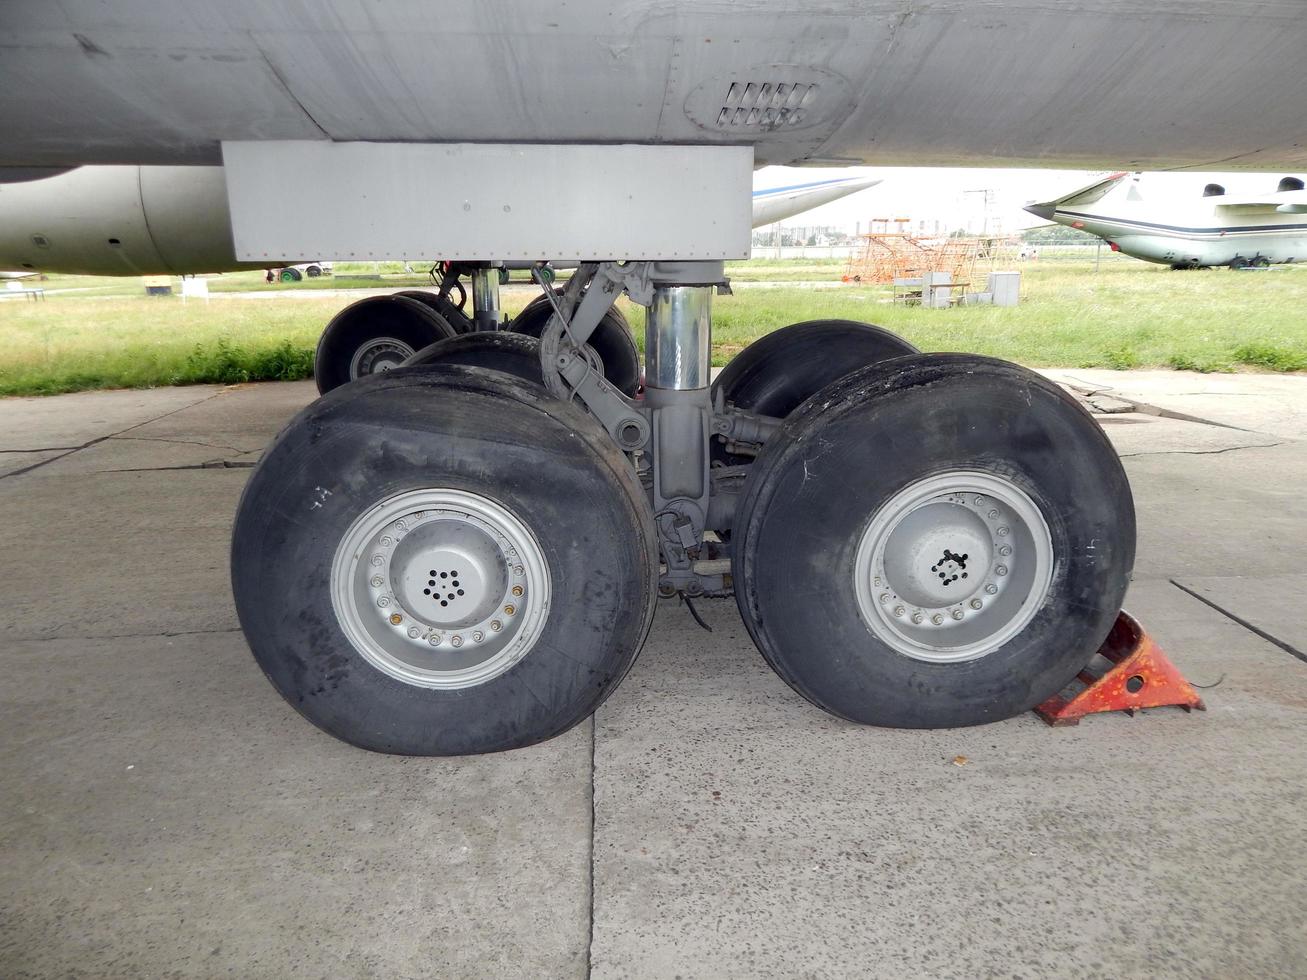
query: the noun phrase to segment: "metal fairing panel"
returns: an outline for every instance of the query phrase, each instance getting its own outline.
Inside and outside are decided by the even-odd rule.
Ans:
[[[578,0],[548,6],[526,0],[391,0],[284,3],[273,0],[118,0],[9,0],[0,41],[0,88],[11,95],[0,106],[0,166],[55,166],[92,163],[219,163],[221,142],[258,140],[722,143],[752,145],[757,164],[804,162],[930,165],[1024,165],[1073,167],[1303,169],[1307,164],[1299,107],[1307,100],[1307,74],[1301,70],[1307,27],[1299,0],[937,0],[925,5],[893,0]]]
[[[225,171],[237,259],[247,261],[328,256],[360,260],[408,258],[511,261],[613,259],[655,259],[710,260],[747,257],[750,245],[752,152],[748,147],[605,145],[350,143],[261,141],[224,144]],[[291,183],[268,178],[283,172],[297,175]]]

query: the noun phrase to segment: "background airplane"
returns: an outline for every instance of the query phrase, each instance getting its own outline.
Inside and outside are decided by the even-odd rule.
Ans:
[[[1116,251],[1150,262],[1168,264],[1174,269],[1226,266],[1234,269],[1300,261],[1307,258],[1307,192],[1300,177],[1283,177],[1273,193],[1227,196],[1221,184],[1209,183],[1200,199],[1185,201],[1149,201],[1135,181],[1127,182],[1128,172],[1119,172],[1049,202],[1026,205],[1025,210],[1041,218],[1103,238]]]

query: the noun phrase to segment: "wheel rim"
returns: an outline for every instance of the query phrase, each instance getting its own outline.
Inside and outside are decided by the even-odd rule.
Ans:
[[[547,620],[551,598],[548,566],[536,537],[511,511],[488,497],[453,489],[424,489],[401,494],[372,506],[353,523],[337,549],[332,566],[331,595],[336,616],[348,640],[369,663],[395,679],[417,687],[451,690],[481,685],[508,671],[531,651]]]
[[[357,349],[351,359],[350,368],[350,379],[354,380],[371,374],[384,372],[400,366],[408,358],[414,354],[414,348],[399,339],[391,337],[382,337],[372,339]]]
[[[861,616],[872,633],[905,656],[932,663],[953,663],[977,659],[996,650],[1028,625],[1048,594],[1054,565],[1051,534],[1038,507],[1024,491],[1003,477],[975,471],[956,471],[937,475],[904,487],[873,515],[861,538],[855,560],[854,585]]]

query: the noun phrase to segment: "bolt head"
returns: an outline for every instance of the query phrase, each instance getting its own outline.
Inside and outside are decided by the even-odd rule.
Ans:
[[[499,632],[502,628],[502,623],[498,620],[493,620],[490,624],[490,629],[494,632]]]
[[[383,547],[390,547],[394,543],[393,538],[388,535],[382,537],[380,542]]]
[[[408,630],[408,637],[416,639],[420,634],[420,629],[415,626],[411,626]]]
[[[441,643],[443,638],[441,635],[433,633],[428,638],[428,643],[433,646],[439,646]]]
[[[1008,545],[1002,545],[999,550],[999,554],[1004,557],[1009,556],[1012,552],[1012,548]]]
[[[375,587],[381,587],[384,583],[384,579],[380,576],[374,576],[371,580],[371,584]]]
[[[990,520],[999,518],[999,513],[997,509],[992,509],[987,513]]]
[[[524,593],[524,589],[519,585],[517,586],[513,586],[511,592],[514,597],[521,597]]]
[[[370,562],[374,567],[380,567],[384,562],[384,557],[378,554],[371,557]]]
[[[896,606],[893,610],[893,616],[900,618],[905,614],[905,608],[902,606]]]
[[[931,622],[935,625],[942,625],[944,618],[942,614],[936,613],[931,616]]]
[[[959,609],[955,609],[950,612],[951,617],[955,620],[961,620],[963,617],[963,611]]]
[[[1010,529],[1006,526],[1000,526],[997,530],[997,534],[1000,536],[1006,536],[1010,533]]]
[[[516,610],[514,605],[510,604],[504,607],[505,614],[510,616],[514,614]]]
[[[524,566],[519,565],[514,568],[514,573],[519,576],[524,575]]]
[[[996,585],[990,583],[985,586],[985,592],[990,595],[996,594],[998,590]]]
[[[982,601],[977,598],[973,598],[969,604],[972,609],[977,610],[981,609],[983,604]]]
[[[389,606],[391,600],[386,596],[380,596],[377,601],[377,605],[382,608]]]
[[[455,647],[460,647],[463,643],[463,639],[460,635],[456,635],[451,638],[451,644]]]
[[[476,642],[481,642],[484,638],[483,632],[479,631],[474,631],[472,639]]]
[[[920,624],[923,622],[924,618],[923,614],[919,612],[915,612],[910,616],[912,624]]]
[[[883,604],[888,603],[890,597],[888,593],[882,593],[878,598],[879,602]]]
[[[390,615],[389,620],[392,625],[399,625],[402,623],[403,619],[402,615],[398,613],[394,613]]]
[[[1008,571],[1007,567],[1001,564],[995,567],[995,571],[996,575],[1001,576],[1007,575]]]

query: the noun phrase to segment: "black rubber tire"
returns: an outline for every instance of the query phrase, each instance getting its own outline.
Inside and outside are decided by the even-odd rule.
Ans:
[[[457,364],[475,368],[500,371],[544,387],[539,353],[540,341],[533,337],[504,331],[479,331],[441,340],[417,352],[404,363],[404,367],[434,364]]]
[[[630,328],[623,314],[614,307],[608,310],[588,341],[603,362],[605,378],[630,398],[637,393],[640,382],[639,354]],[[541,295],[530,302],[509,324],[508,329],[513,332],[540,338],[554,311],[545,296]]]
[[[281,282],[296,282],[301,281],[303,277],[301,272],[297,269],[291,268],[283,268],[280,273],[279,278]]]
[[[1119,459],[1096,421],[1055,384],[1017,365],[968,354],[916,355],[865,368],[825,389],[790,416],[750,470],[734,524],[736,600],[748,630],[769,664],[799,693],[827,711],[855,722],[905,728],[956,727],[1005,719],[1032,708],[1063,688],[1090,660],[1120,611],[1135,557],[1135,517],[1130,489]],[[997,472],[1023,489],[1040,509],[1053,537],[1054,569],[1048,596],[1029,624],[1003,645],[979,659],[953,664],[932,663],[902,655],[872,633],[860,614],[852,576],[859,540],[876,510],[898,490],[936,472],[957,468]]]
[[[324,330],[315,351],[314,376],[319,392],[324,394],[357,378],[351,377],[351,363],[355,353],[367,342],[380,337],[391,337],[402,342],[415,352],[441,339],[454,336],[456,332],[441,316],[422,302],[403,296],[376,296],[360,300],[346,307],[335,315]]]
[[[392,295],[413,299],[426,305],[442,318],[459,334],[470,332],[474,329],[471,318],[453,302],[435,292],[415,289],[396,292]]]
[[[409,755],[457,755],[498,751],[530,745],[564,732],[593,713],[628,671],[647,635],[656,602],[657,548],[649,505],[629,464],[593,417],[514,378],[459,366],[402,368],[343,387],[311,404],[285,428],[257,466],[240,500],[233,533],[232,582],[239,619],[257,661],[282,696],[316,726],[362,749]],[[453,691],[410,686],[373,667],[353,646],[339,627],[328,586],[335,549],[352,523],[368,506],[399,493],[423,487],[455,488],[493,498],[512,510],[537,536],[550,571],[552,598],[543,634],[523,659],[506,672],[478,686]]]
[[[1248,259],[1238,255],[1227,264],[1231,270],[1240,270],[1249,267],[1250,263]]]
[[[711,387],[715,405],[719,394],[740,409],[784,419],[813,394],[855,370],[896,357],[920,353],[917,348],[903,338],[883,328],[858,321],[831,319],[799,322],[771,332],[744,348],[723,370]],[[727,464],[747,463],[750,458],[728,453],[720,437],[712,439],[712,458]]]
[[[319,278],[322,274],[322,268],[316,265],[309,265],[305,271],[309,278]]]
[[[1255,256],[1250,262],[1251,267],[1256,268],[1267,268],[1271,265],[1269,258],[1265,256]]]

